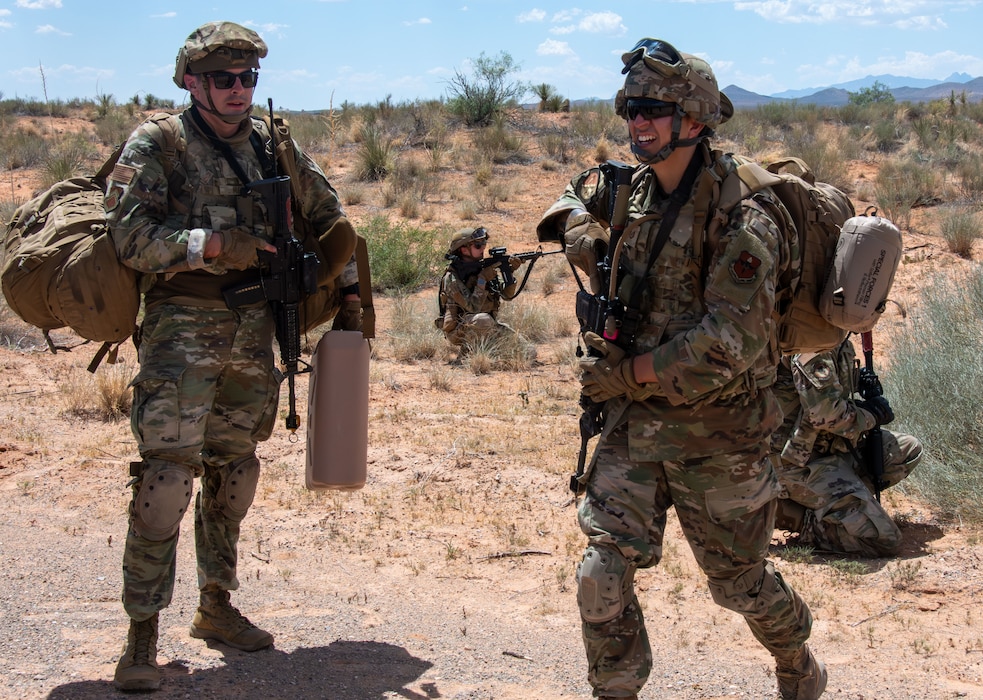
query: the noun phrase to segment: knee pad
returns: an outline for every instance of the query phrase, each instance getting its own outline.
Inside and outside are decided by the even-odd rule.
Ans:
[[[594,624],[607,622],[620,616],[630,600],[634,574],[636,569],[635,565],[631,563],[614,547],[592,543],[586,548],[583,559],[577,571],[578,593],[577,599],[583,621]]]
[[[242,521],[253,501],[258,482],[260,470],[260,464],[258,459],[254,454],[231,462],[223,470],[221,487],[216,495],[218,503],[224,515],[234,521]]]
[[[150,466],[142,476],[140,488],[131,505],[132,526],[137,535],[151,541],[164,541],[177,534],[182,519],[190,501],[193,488],[193,473],[188,467],[170,464],[157,468]]]

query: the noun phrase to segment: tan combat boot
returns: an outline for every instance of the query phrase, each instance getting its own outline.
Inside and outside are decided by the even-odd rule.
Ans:
[[[210,584],[201,590],[200,605],[194,617],[190,630],[190,635],[195,638],[216,640],[243,651],[255,651],[272,645],[274,640],[271,634],[255,626],[231,604],[229,592]]]
[[[147,620],[140,622],[131,619],[127,641],[115,671],[114,682],[116,688],[125,691],[140,691],[157,690],[160,686],[161,678],[156,659],[157,649],[159,615],[156,613]]]
[[[824,664],[816,659],[807,645],[803,645],[791,660],[787,661],[779,660],[776,670],[780,693],[782,700],[817,700],[824,692],[827,682],[827,672]]]

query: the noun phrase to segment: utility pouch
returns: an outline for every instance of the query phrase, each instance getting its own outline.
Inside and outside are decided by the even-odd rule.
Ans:
[[[222,292],[224,298],[229,309],[234,309],[257,304],[266,300],[266,296],[260,279],[249,282],[223,289]]]
[[[597,297],[583,290],[578,290],[576,297],[576,315],[581,327],[581,332],[590,331],[594,331],[600,334],[603,329],[603,314],[600,302]]]

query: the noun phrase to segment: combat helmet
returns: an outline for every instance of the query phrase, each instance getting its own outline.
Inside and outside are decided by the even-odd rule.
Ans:
[[[455,256],[460,249],[465,246],[470,244],[474,241],[487,241],[489,237],[487,230],[482,226],[477,228],[463,228],[456,232],[451,239],[446,257]]]
[[[666,112],[674,114],[672,141],[655,156],[645,153],[633,145],[632,150],[642,162],[650,163],[664,160],[676,147],[691,145],[713,135],[713,130],[733,116],[734,108],[728,97],[719,90],[716,79],[709,64],[701,58],[680,52],[666,42],[658,39],[644,38],[622,56],[624,67],[621,73],[626,74],[624,86],[616,95],[615,104],[616,113],[627,120],[631,111],[637,107],[653,109],[668,108]],[[694,139],[678,139],[683,114],[706,126]]]
[[[256,32],[233,22],[222,21],[205,23],[189,35],[177,54],[173,79],[177,86],[184,89],[184,76],[189,73],[195,74],[239,68],[259,69],[259,60],[268,54],[267,45]],[[207,107],[195,101],[199,108],[204,109],[230,123],[237,123],[248,117],[248,111],[242,115],[228,116],[219,114],[212,103],[209,81],[205,80],[204,85],[209,103]]]

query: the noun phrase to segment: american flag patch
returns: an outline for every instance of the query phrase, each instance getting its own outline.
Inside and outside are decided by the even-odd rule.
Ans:
[[[134,167],[124,164],[116,163],[109,178],[111,180],[124,185],[129,185],[137,172]]]

